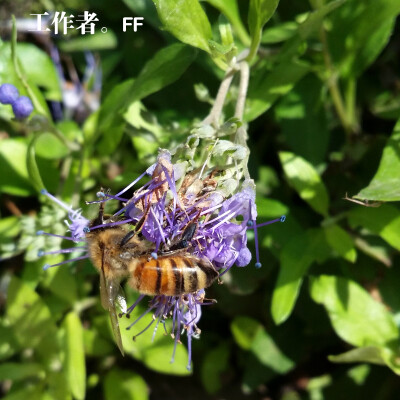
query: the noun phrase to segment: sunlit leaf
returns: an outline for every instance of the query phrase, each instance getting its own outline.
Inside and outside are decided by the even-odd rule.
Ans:
[[[371,297],[369,293],[353,281],[340,277],[323,275],[311,279],[310,289],[313,300],[320,304],[324,305],[327,311],[334,329],[341,338],[352,345],[361,347],[370,346],[383,346],[399,339],[399,330],[392,315],[388,311],[383,304],[379,303]]]
[[[339,255],[348,261],[353,263],[356,261],[357,255],[354,245],[353,241],[349,234],[338,225],[331,225],[324,228],[325,233],[327,242]]]
[[[28,148],[26,140],[20,139],[4,139],[0,141],[0,189],[2,192],[20,196],[27,196],[34,193],[34,189],[31,183],[27,166],[26,161],[28,150]]]
[[[252,318],[244,316],[238,316],[232,321],[231,326],[231,331],[234,338],[237,344],[243,349],[248,350],[251,348],[253,341],[259,329],[262,329],[262,325],[259,322]]]
[[[298,193],[301,198],[307,202],[317,212],[325,216],[328,216],[329,199],[327,190],[321,178],[313,166],[304,159],[292,153],[286,152],[280,152],[279,155],[285,174],[290,184]]]
[[[146,383],[142,377],[130,371],[117,368],[114,368],[108,372],[103,382],[105,400],[118,400],[122,399],[127,400],[145,400],[149,399],[149,390]]]
[[[65,369],[68,383],[70,390],[74,397],[79,400],[85,398],[86,386],[86,372],[84,348],[83,335],[83,330],[81,322],[78,315],[71,311],[65,318],[63,324],[65,331]]]
[[[400,201],[400,174],[396,173],[400,170],[400,120],[396,125],[392,134],[386,145],[377,171],[368,186],[360,191],[355,197],[363,200],[382,201]]]
[[[208,42],[212,37],[211,27],[207,17],[198,0],[153,0],[156,7],[159,18],[165,28],[178,39],[184,43],[197,47],[208,52],[209,50],[209,46]]]
[[[380,207],[375,208],[358,206],[351,209],[348,216],[350,224],[354,227],[361,226],[369,230],[369,231],[382,237],[385,241],[398,250],[400,250],[400,213],[398,209],[390,205],[383,205]]]
[[[268,71],[262,70],[254,74],[249,89],[245,113],[245,120],[249,121],[253,120],[268,110],[278,99],[292,90],[295,85],[311,68],[307,65],[296,62],[286,62],[276,65],[272,71]]]
[[[290,239],[281,251],[280,268],[277,282],[273,294],[271,308],[272,316],[276,324],[283,323],[290,315],[296,302],[303,279],[308,269],[314,261],[322,259],[328,256],[329,250],[324,238],[323,232],[319,229],[307,231]]]

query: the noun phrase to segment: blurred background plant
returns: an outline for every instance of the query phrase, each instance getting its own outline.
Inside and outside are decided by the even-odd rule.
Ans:
[[[398,0],[280,0],[226,0],[188,1],[158,0],[24,2],[3,0],[0,7],[0,84],[11,83],[36,106],[28,123],[14,121],[11,106],[0,105],[0,223],[1,277],[0,372],[1,390],[6,399],[155,399],[218,398],[325,399],[396,399],[400,390],[399,295],[400,207],[400,124],[399,62],[400,34],[397,17],[400,12]],[[56,237],[35,236],[38,229],[63,234],[65,214],[37,194],[44,187],[75,207],[93,199],[100,185],[115,192],[128,184],[154,162],[159,147],[171,149],[185,142],[191,127],[207,115],[223,76],[239,53],[250,63],[250,84],[243,122],[248,125],[251,176],[256,179],[259,223],[286,213],[286,222],[258,230],[262,268],[231,269],[222,286],[214,285],[206,294],[219,302],[205,311],[201,322],[202,338],[193,343],[194,371],[186,370],[186,350],[182,344],[173,364],[168,363],[174,341],[161,335],[151,344],[151,332],[135,342],[129,341],[126,358],[122,358],[114,342],[98,294],[98,275],[88,261],[42,272],[43,260],[37,260],[37,250],[61,245]],[[96,35],[36,33],[36,14],[48,11],[79,15],[86,11],[97,14]],[[224,106],[225,122],[233,115],[240,82],[235,76]],[[137,31],[122,32],[122,18],[130,16],[144,17],[144,25]],[[84,215],[90,219],[98,211],[93,207],[84,207]],[[12,31],[11,14],[16,15],[16,30]],[[357,203],[343,199],[355,195]],[[108,34],[99,32],[104,25]]]

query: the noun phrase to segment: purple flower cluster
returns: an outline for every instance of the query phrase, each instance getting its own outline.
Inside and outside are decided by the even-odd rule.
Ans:
[[[7,83],[0,85],[0,103],[13,106],[12,108],[14,115],[17,120],[22,120],[28,117],[32,112],[34,108],[31,101],[28,97],[24,96],[19,96],[18,89],[14,85]]]
[[[157,258],[157,254],[167,251],[182,235],[189,223],[196,222],[197,227],[194,235],[187,244],[187,251],[200,258],[208,259],[222,275],[235,264],[240,267],[248,265],[251,260],[251,253],[247,246],[246,230],[253,227],[256,233],[255,221],[257,214],[255,199],[254,184],[250,181],[243,183],[242,190],[226,199],[218,190],[216,170],[209,170],[202,176],[203,170],[195,170],[184,175],[171,162],[170,154],[164,150],[159,156],[157,162],[142,175],[123,190],[115,195],[100,193],[98,203],[116,199],[123,202],[123,207],[113,215],[121,219],[117,224],[144,221],[141,230],[143,237],[154,244],[153,258]],[[133,322],[127,329],[130,329],[145,315],[152,311],[153,317],[147,328],[135,335],[135,338],[155,323],[155,331],[160,321],[163,325],[167,317],[172,319],[172,336],[175,342],[172,360],[174,359],[175,349],[180,340],[182,333],[186,332],[189,356],[188,370],[191,364],[191,340],[201,334],[197,324],[200,319],[202,306],[212,304],[214,301],[205,301],[203,289],[196,292],[177,296],[157,295],[151,299],[148,310]],[[70,236],[65,238],[76,242],[85,242],[85,235],[89,230],[89,221],[44,190],[43,193],[68,211]],[[152,178],[129,198],[121,197],[146,174]],[[86,247],[79,249],[87,254],[52,266],[46,264],[46,268],[89,257]],[[138,299],[126,312],[127,317],[145,296],[141,295]],[[90,227],[90,231],[110,225],[117,223],[113,223]],[[60,252],[68,252],[77,251],[75,247]],[[256,249],[257,262],[261,267]]]

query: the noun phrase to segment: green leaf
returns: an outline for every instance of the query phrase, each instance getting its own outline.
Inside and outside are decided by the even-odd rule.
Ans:
[[[327,242],[338,254],[351,263],[355,263],[357,257],[357,253],[354,247],[354,243],[352,239],[349,234],[338,225],[331,225],[324,228],[325,233]]]
[[[251,346],[251,351],[258,360],[264,365],[269,367],[280,374],[284,374],[291,370],[296,364],[282,352],[276,344],[270,335],[263,329],[257,331]]]
[[[18,388],[7,395],[3,397],[3,400],[27,400],[25,399],[34,400],[43,400],[44,385],[42,384],[38,384],[40,385],[29,385],[22,388]]]
[[[228,343],[223,343],[218,346],[212,349],[205,354],[203,363],[201,369],[201,379],[204,387],[208,393],[212,394],[217,392],[223,386],[223,382],[222,375],[227,372],[230,366],[229,364],[230,348]]]
[[[368,346],[353,349],[341,354],[337,355],[333,355],[327,356],[331,362],[344,363],[355,363],[366,362],[379,365],[386,365],[390,368],[398,375],[400,375],[400,367],[399,354],[394,353],[391,348],[384,347]]]
[[[7,300],[6,316],[11,325],[16,327],[15,332],[15,337],[18,343],[25,346],[27,338],[29,338],[29,346],[35,348],[46,335],[53,335],[55,331],[55,326],[51,319],[52,317],[50,311],[36,292],[31,289],[28,285],[14,276],[12,278],[8,287]]]
[[[250,38],[242,22],[239,11],[237,1],[235,0],[208,0],[206,1],[216,8],[223,14],[224,14],[232,25],[236,33],[244,45],[245,44],[246,46],[250,45]]]
[[[29,175],[26,161],[28,150],[26,139],[19,138],[17,139],[6,139],[0,140],[0,191],[18,196],[28,196],[34,193],[34,189],[32,186]]]
[[[263,27],[273,15],[279,3],[279,0],[250,0],[249,10],[248,17],[248,23],[250,34],[252,38],[256,35],[261,31]]]
[[[397,15],[400,13],[400,3],[396,0],[366,0],[362,2],[352,0],[347,2],[334,13],[330,21],[332,25],[328,35],[329,45],[329,49],[334,62],[339,66],[342,75],[346,77],[358,77],[377,57],[386,45],[392,33]]]
[[[144,308],[137,307],[131,315],[130,319],[124,318],[120,319],[121,336],[126,353],[143,362],[148,368],[158,372],[173,375],[189,375],[191,372],[187,370],[188,354],[185,346],[181,343],[177,345],[174,362],[171,361],[174,345],[174,339],[163,334],[161,325],[158,329],[153,339],[154,325],[148,329],[134,340],[132,340],[132,336],[143,330],[152,320],[152,316],[149,315],[148,318],[144,318],[128,332],[126,329],[132,322],[144,312]],[[171,321],[167,321],[166,328],[171,330]]]
[[[9,358],[15,354],[20,347],[17,342],[13,329],[9,327],[0,325],[0,359],[1,361],[5,359]]]
[[[103,102],[99,112],[98,123],[98,130],[86,140],[89,146],[92,146],[100,135],[100,139],[97,147],[101,154],[109,154],[113,153],[120,142],[125,128],[125,123],[120,112],[125,103],[122,99],[127,98],[130,94],[132,88],[133,80],[128,80],[114,87]]]
[[[97,330],[85,329],[83,333],[84,335],[84,340],[85,354],[90,356],[103,357],[110,354],[114,351],[114,347],[110,341],[103,339]]]
[[[323,182],[314,167],[304,159],[289,152],[280,152],[279,155],[285,174],[290,184],[298,193],[302,199],[309,203],[310,206],[317,212],[324,216],[328,215],[329,200],[328,193]]]
[[[73,397],[79,400],[85,398],[86,386],[86,372],[85,359],[83,335],[83,330],[81,322],[78,315],[74,312],[68,313],[63,322],[63,326],[65,330],[65,368],[68,384]]]
[[[15,362],[11,362],[7,363],[2,363],[0,366],[0,381],[3,381],[9,379],[13,381],[23,380],[29,378],[44,378],[44,371],[41,365],[36,363],[23,362],[19,363]]]
[[[35,148],[36,142],[41,135],[37,134],[31,140],[28,146],[26,161],[26,163],[28,170],[29,176],[33,185],[39,193],[45,186],[42,180],[40,172],[36,161],[36,157]]]
[[[145,97],[158,91],[177,80],[185,71],[194,59],[196,54],[195,50],[187,46],[180,44],[175,44],[166,47],[157,52],[152,59],[148,61],[135,81],[128,80],[116,86],[110,93],[105,100],[100,110],[98,135],[91,137],[90,143],[95,142],[100,135],[101,139],[98,146],[102,154],[111,154],[116,148],[120,142],[125,129],[125,122],[123,116],[129,110],[129,106],[133,103]],[[129,119],[129,115],[125,115],[125,118]]]
[[[365,207],[360,206],[352,209],[347,216],[352,227],[361,226],[367,229],[371,232],[377,234],[382,237],[385,241],[398,250],[400,250],[400,212],[394,206],[388,205],[383,205],[377,208]]]
[[[182,42],[209,52],[209,46],[208,42],[212,37],[211,27],[207,17],[198,0],[153,0],[156,7],[159,18],[162,23],[164,28]]]
[[[272,316],[276,324],[281,324],[289,317],[293,309],[299,293],[303,278],[311,264],[316,260],[323,260],[329,253],[329,249],[324,239],[324,236],[320,229],[314,229],[295,236],[289,240],[282,250],[280,258],[281,263],[278,278],[273,294],[271,308]]]
[[[146,63],[139,75],[135,80],[131,88],[127,102],[130,104],[160,90],[178,79],[186,70],[193,61],[197,53],[193,48],[177,43],[162,49],[155,54],[153,58]]]
[[[371,346],[384,346],[399,340],[399,331],[394,319],[383,304],[376,301],[361,287],[356,283],[350,280],[340,277],[323,275],[311,279],[310,288],[311,296],[315,302],[323,305],[326,309],[334,329],[341,338],[352,345],[360,347]]]
[[[306,47],[304,42],[313,35],[317,34],[323,23],[325,17],[348,0],[335,0],[326,4],[314,11],[309,13],[306,19],[298,26],[298,30],[296,35],[284,44],[277,59],[283,64],[292,60],[292,58],[304,53]]]
[[[259,329],[263,329],[261,323],[254,319],[246,316],[238,316],[232,321],[231,326],[231,330],[233,337],[238,345],[245,350],[250,350],[254,339]]]
[[[296,84],[293,90],[283,97],[274,109],[276,116],[280,123],[282,131],[286,138],[287,142],[291,149],[314,165],[318,165],[324,161],[328,147],[330,136],[330,132],[328,128],[328,122],[324,105],[322,101],[322,93],[326,90],[320,79],[313,75],[309,74]]]
[[[328,356],[329,360],[333,362],[342,363],[365,362],[371,363],[373,364],[384,365],[385,363],[381,355],[381,349],[377,347],[373,346],[367,346],[365,347],[361,347],[353,349],[341,354],[337,355],[332,355]]]
[[[251,61],[255,56],[261,41],[263,27],[273,15],[278,5],[279,0],[250,0],[248,18],[248,24],[250,32],[251,39],[250,50],[248,58]]]
[[[62,97],[59,80],[55,66],[51,58],[43,51],[35,45],[28,43],[19,43],[17,49],[17,55],[25,71],[30,82],[40,87],[45,89],[45,97],[50,100],[56,101],[60,101]]]
[[[118,368],[114,368],[108,372],[104,380],[104,392],[105,400],[149,400],[149,390],[147,384],[141,376],[136,374],[131,371],[123,370]]]
[[[362,200],[385,201],[400,201],[400,174],[394,172],[400,171],[400,119],[396,125],[393,132],[384,149],[383,154],[378,169],[376,173],[367,187],[363,189],[354,197]]]
[[[69,149],[57,138],[53,134],[45,132],[39,135],[35,135],[38,137],[35,141],[35,151],[38,156],[47,159],[59,159],[64,157],[69,154]]]
[[[258,74],[254,74],[250,83],[245,113],[245,120],[250,122],[268,110],[278,99],[292,90],[295,85],[311,68],[307,65],[292,61],[286,61],[275,66],[272,71],[259,70]]]
[[[95,51],[113,49],[117,47],[118,42],[115,33],[108,29],[106,34],[98,32],[92,35],[87,35],[71,38],[68,40],[61,40],[57,43],[60,49],[64,52],[72,52]]]
[[[295,22],[286,22],[276,26],[266,29],[263,33],[261,41],[263,43],[269,44],[278,43],[288,40],[296,34],[298,30],[298,24]]]

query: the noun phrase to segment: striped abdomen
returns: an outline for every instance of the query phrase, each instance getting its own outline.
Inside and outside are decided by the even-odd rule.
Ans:
[[[187,293],[191,293],[209,286],[218,276],[217,272],[209,261],[186,254],[180,255],[169,255],[159,256],[158,259],[148,259],[148,256],[143,256],[135,260],[136,267],[131,271],[131,276],[128,282],[132,288],[143,294],[154,295],[160,294],[170,296],[175,296]]]

